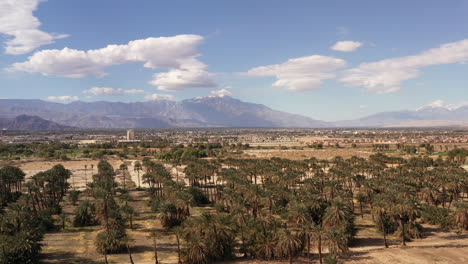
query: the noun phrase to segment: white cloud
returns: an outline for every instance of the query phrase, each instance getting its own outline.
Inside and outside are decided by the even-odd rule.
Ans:
[[[362,109],[367,109],[368,107],[368,105],[360,105],[359,108]]]
[[[211,91],[211,96],[217,97],[232,96],[233,94],[232,92],[226,89],[220,89],[222,90]]]
[[[120,89],[117,89],[109,87],[93,87],[91,88],[82,92],[86,94],[91,94],[97,96],[119,96],[124,94],[124,90],[119,88]]]
[[[173,95],[159,94],[153,93],[155,94],[152,94],[145,96],[145,99],[150,101],[167,100],[171,101],[175,100],[175,97]]]
[[[339,41],[329,48],[332,50],[345,52],[349,52],[357,50],[357,49],[363,45],[363,43],[355,41]]]
[[[289,90],[296,91],[315,90],[320,88],[324,80],[336,78],[333,72],[338,69],[346,66],[346,62],[344,60],[332,57],[316,55],[311,56],[302,57],[291,59],[281,64],[279,64],[257,67],[249,70],[246,74],[253,76],[274,76],[278,79],[272,86],[285,87]]]
[[[86,94],[91,94],[97,96],[121,96],[125,94],[144,94],[147,92],[146,91],[139,89],[133,89],[125,90],[121,88],[103,87],[93,87],[91,88],[82,92]]]
[[[437,100],[433,102],[418,109],[418,110],[426,108],[445,108],[449,110],[453,110],[457,109],[461,107],[468,106],[468,101],[464,101],[452,104],[448,104],[446,103],[442,100]]]
[[[365,87],[368,91],[378,93],[386,93],[399,91],[402,82],[419,76],[421,68],[434,65],[438,65],[458,63],[462,63],[468,61],[468,39],[460,41],[444,44],[437,48],[427,50],[417,55],[387,59],[376,62],[362,64],[355,68],[345,71],[344,75],[340,80],[348,85]]]
[[[87,76],[102,76],[106,74],[104,69],[109,66],[129,63],[142,62],[144,67],[154,69],[168,68],[168,72],[157,73],[150,83],[157,86],[159,90],[176,91],[194,87],[200,88],[216,86],[212,78],[212,74],[206,71],[206,65],[196,59],[200,55],[197,48],[204,39],[198,35],[179,35],[171,37],[150,38],[131,41],[125,45],[110,45],[101,49],[84,51],[67,48],[60,50],[45,50],[34,53],[26,62],[16,63],[11,66],[10,71],[21,71],[73,78],[79,78]]]
[[[58,35],[52,34],[39,30],[41,23],[33,14],[41,0],[0,0],[0,33],[11,37],[6,41],[5,52],[8,54],[12,54],[16,55],[30,52],[43,45],[53,44],[56,39],[64,38],[68,35]]]
[[[207,88],[216,87],[216,85],[212,78],[213,78],[213,74],[205,71],[206,65],[194,59],[191,61],[187,61],[183,66],[178,69],[171,69],[167,72],[158,73],[154,75],[154,80],[150,81],[150,84],[157,86],[159,90],[168,91],[180,91],[185,89],[194,87],[199,88]]]
[[[139,89],[132,89],[128,90],[124,90],[124,93],[127,94],[142,94],[147,93],[143,90]]]
[[[47,100],[56,101],[78,101],[79,99],[79,97],[77,96],[51,96],[47,97]]]

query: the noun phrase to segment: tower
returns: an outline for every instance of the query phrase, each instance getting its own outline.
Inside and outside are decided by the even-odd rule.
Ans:
[[[134,130],[127,130],[127,139],[128,141],[135,140],[135,137]]]

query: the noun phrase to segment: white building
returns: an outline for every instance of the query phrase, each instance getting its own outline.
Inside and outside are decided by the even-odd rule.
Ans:
[[[127,141],[131,141],[135,140],[135,135],[134,130],[127,130]]]

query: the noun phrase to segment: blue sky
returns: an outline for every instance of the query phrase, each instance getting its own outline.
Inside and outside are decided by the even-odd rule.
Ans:
[[[60,102],[105,100],[110,101],[179,100],[200,96],[230,95],[245,101],[264,104],[273,108],[328,121],[357,118],[381,111],[419,108],[426,105],[452,108],[468,103],[468,1],[370,1],[222,1],[210,0],[202,1],[48,0],[0,0],[0,41],[4,44],[0,56],[0,98],[36,98]]]

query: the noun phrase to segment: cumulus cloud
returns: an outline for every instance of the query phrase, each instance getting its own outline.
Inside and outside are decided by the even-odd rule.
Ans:
[[[155,94],[150,94],[146,96],[145,95],[145,99],[150,101],[167,100],[171,101],[175,100],[175,97],[173,95],[159,94],[153,93]]]
[[[91,88],[82,92],[86,94],[91,94],[97,96],[120,96],[126,94],[144,94],[147,92],[146,91],[139,89],[133,89],[125,90],[121,88],[103,87],[93,87]]]
[[[453,110],[457,109],[461,107],[468,106],[468,101],[464,101],[452,104],[445,103],[443,100],[437,100],[433,102],[418,109],[419,110],[425,108],[444,108],[449,110]]]
[[[155,74],[154,79],[150,83],[157,86],[159,90],[176,91],[194,87],[200,88],[216,86],[212,78],[212,74],[206,71],[207,66],[196,59],[200,56],[197,48],[204,39],[198,35],[177,35],[172,37],[149,38],[131,41],[125,45],[109,45],[105,48],[85,51],[67,48],[60,50],[45,50],[34,53],[27,61],[13,64],[9,69],[13,71],[21,71],[73,78],[79,78],[87,76],[105,76],[105,67],[129,63],[142,62],[144,67],[154,69],[168,69],[168,71]]]
[[[332,50],[345,52],[349,52],[357,50],[357,49],[363,45],[363,43],[355,41],[339,41],[329,48]]]
[[[146,91],[139,89],[132,89],[128,90],[124,90],[124,93],[127,94],[142,94],[146,93]]]
[[[78,101],[79,99],[79,97],[77,96],[51,96],[47,97],[48,100],[55,101]]]
[[[38,29],[42,23],[32,14],[37,8],[38,4],[44,0],[2,0],[0,3],[0,33],[10,37],[6,40],[5,51],[6,53],[15,55],[27,53],[41,46],[51,44],[57,39],[64,38],[69,35],[58,35],[45,32]]]
[[[183,90],[187,88],[195,87],[200,88],[206,88],[217,87],[213,79],[213,74],[206,71],[206,65],[194,59],[190,60],[191,61],[186,61],[184,65],[177,69],[172,69],[167,72],[158,73],[154,75],[154,80],[150,81],[150,84],[157,86],[159,90],[168,91],[179,91]]]
[[[233,94],[232,92],[226,89],[220,89],[222,90],[211,91],[211,96],[217,97],[232,96]]]
[[[285,87],[289,90],[298,91],[315,90],[320,88],[324,80],[336,78],[334,71],[338,69],[346,66],[346,62],[342,59],[331,57],[316,55],[308,56],[291,59],[281,64],[270,65],[257,67],[249,70],[246,74],[253,76],[275,76],[278,80],[272,85],[278,87]]]
[[[343,76],[340,80],[348,85],[355,86],[365,87],[368,91],[378,93],[387,93],[399,91],[402,82],[419,76],[421,68],[428,66],[468,62],[468,39],[460,41],[444,44],[439,47],[427,50],[417,55],[387,59],[376,62],[362,64],[355,68],[345,71]]]

